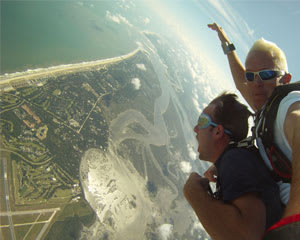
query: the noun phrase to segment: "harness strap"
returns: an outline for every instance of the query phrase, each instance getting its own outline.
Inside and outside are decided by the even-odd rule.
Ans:
[[[292,168],[290,160],[288,159],[275,142],[274,135],[274,122],[276,118],[279,105],[281,101],[289,92],[294,91],[300,91],[300,82],[295,83],[287,84],[276,87],[264,108],[256,114],[255,124],[256,132],[255,130],[256,139],[261,139],[263,146],[260,146],[259,150],[265,152],[268,159],[270,166],[272,166],[274,174],[278,176],[277,178],[285,182],[291,182],[292,174]]]
[[[286,225],[289,224],[300,221],[300,214],[296,214],[296,215],[289,216],[280,220],[280,221],[276,223],[267,230],[266,232],[268,232],[281,227]]]
[[[296,240],[300,239],[300,214],[296,214],[282,219],[278,222],[276,223],[268,229],[267,230],[262,237],[262,240],[277,240],[275,239],[282,240]]]

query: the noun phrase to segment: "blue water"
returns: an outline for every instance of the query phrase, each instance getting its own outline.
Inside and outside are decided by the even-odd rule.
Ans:
[[[137,46],[130,32],[130,27],[123,24],[117,24],[109,20],[106,16],[108,11],[113,15],[116,9],[116,1],[96,1],[81,3],[74,1],[1,1],[1,57],[0,74],[9,73],[42,67],[48,67],[63,64],[67,64],[113,57],[125,54],[135,49]]]

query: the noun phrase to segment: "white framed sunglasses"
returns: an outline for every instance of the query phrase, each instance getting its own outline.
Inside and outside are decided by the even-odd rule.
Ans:
[[[279,70],[262,70],[257,72],[247,71],[245,72],[245,76],[248,81],[254,81],[254,80],[257,74],[262,79],[260,80],[266,81],[264,80],[269,80],[276,77],[285,75],[286,73],[285,71]]]

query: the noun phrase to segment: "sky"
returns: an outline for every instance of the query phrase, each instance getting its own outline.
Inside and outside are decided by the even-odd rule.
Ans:
[[[215,68],[216,74],[222,70],[228,78],[231,76],[226,57],[225,57],[221,48],[217,33],[208,28],[206,24],[215,22],[222,26],[229,38],[235,45],[238,55],[244,64],[246,55],[255,40],[262,38],[274,42],[285,52],[288,61],[289,71],[293,76],[292,81],[300,80],[300,62],[298,57],[300,53],[298,45],[300,41],[300,29],[299,25],[300,19],[300,0],[287,1],[283,0],[268,0],[262,1],[254,0],[250,1],[240,0],[229,1],[219,0],[148,0],[149,5],[158,12],[178,35],[186,41],[194,51],[201,51],[201,55],[205,57],[214,64],[218,66]]]

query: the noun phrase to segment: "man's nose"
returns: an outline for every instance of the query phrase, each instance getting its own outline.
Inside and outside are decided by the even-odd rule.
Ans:
[[[262,85],[263,84],[263,80],[261,78],[258,74],[256,74],[254,79],[254,83],[258,85]]]
[[[194,132],[197,133],[198,131],[198,125],[195,125],[194,128]]]

